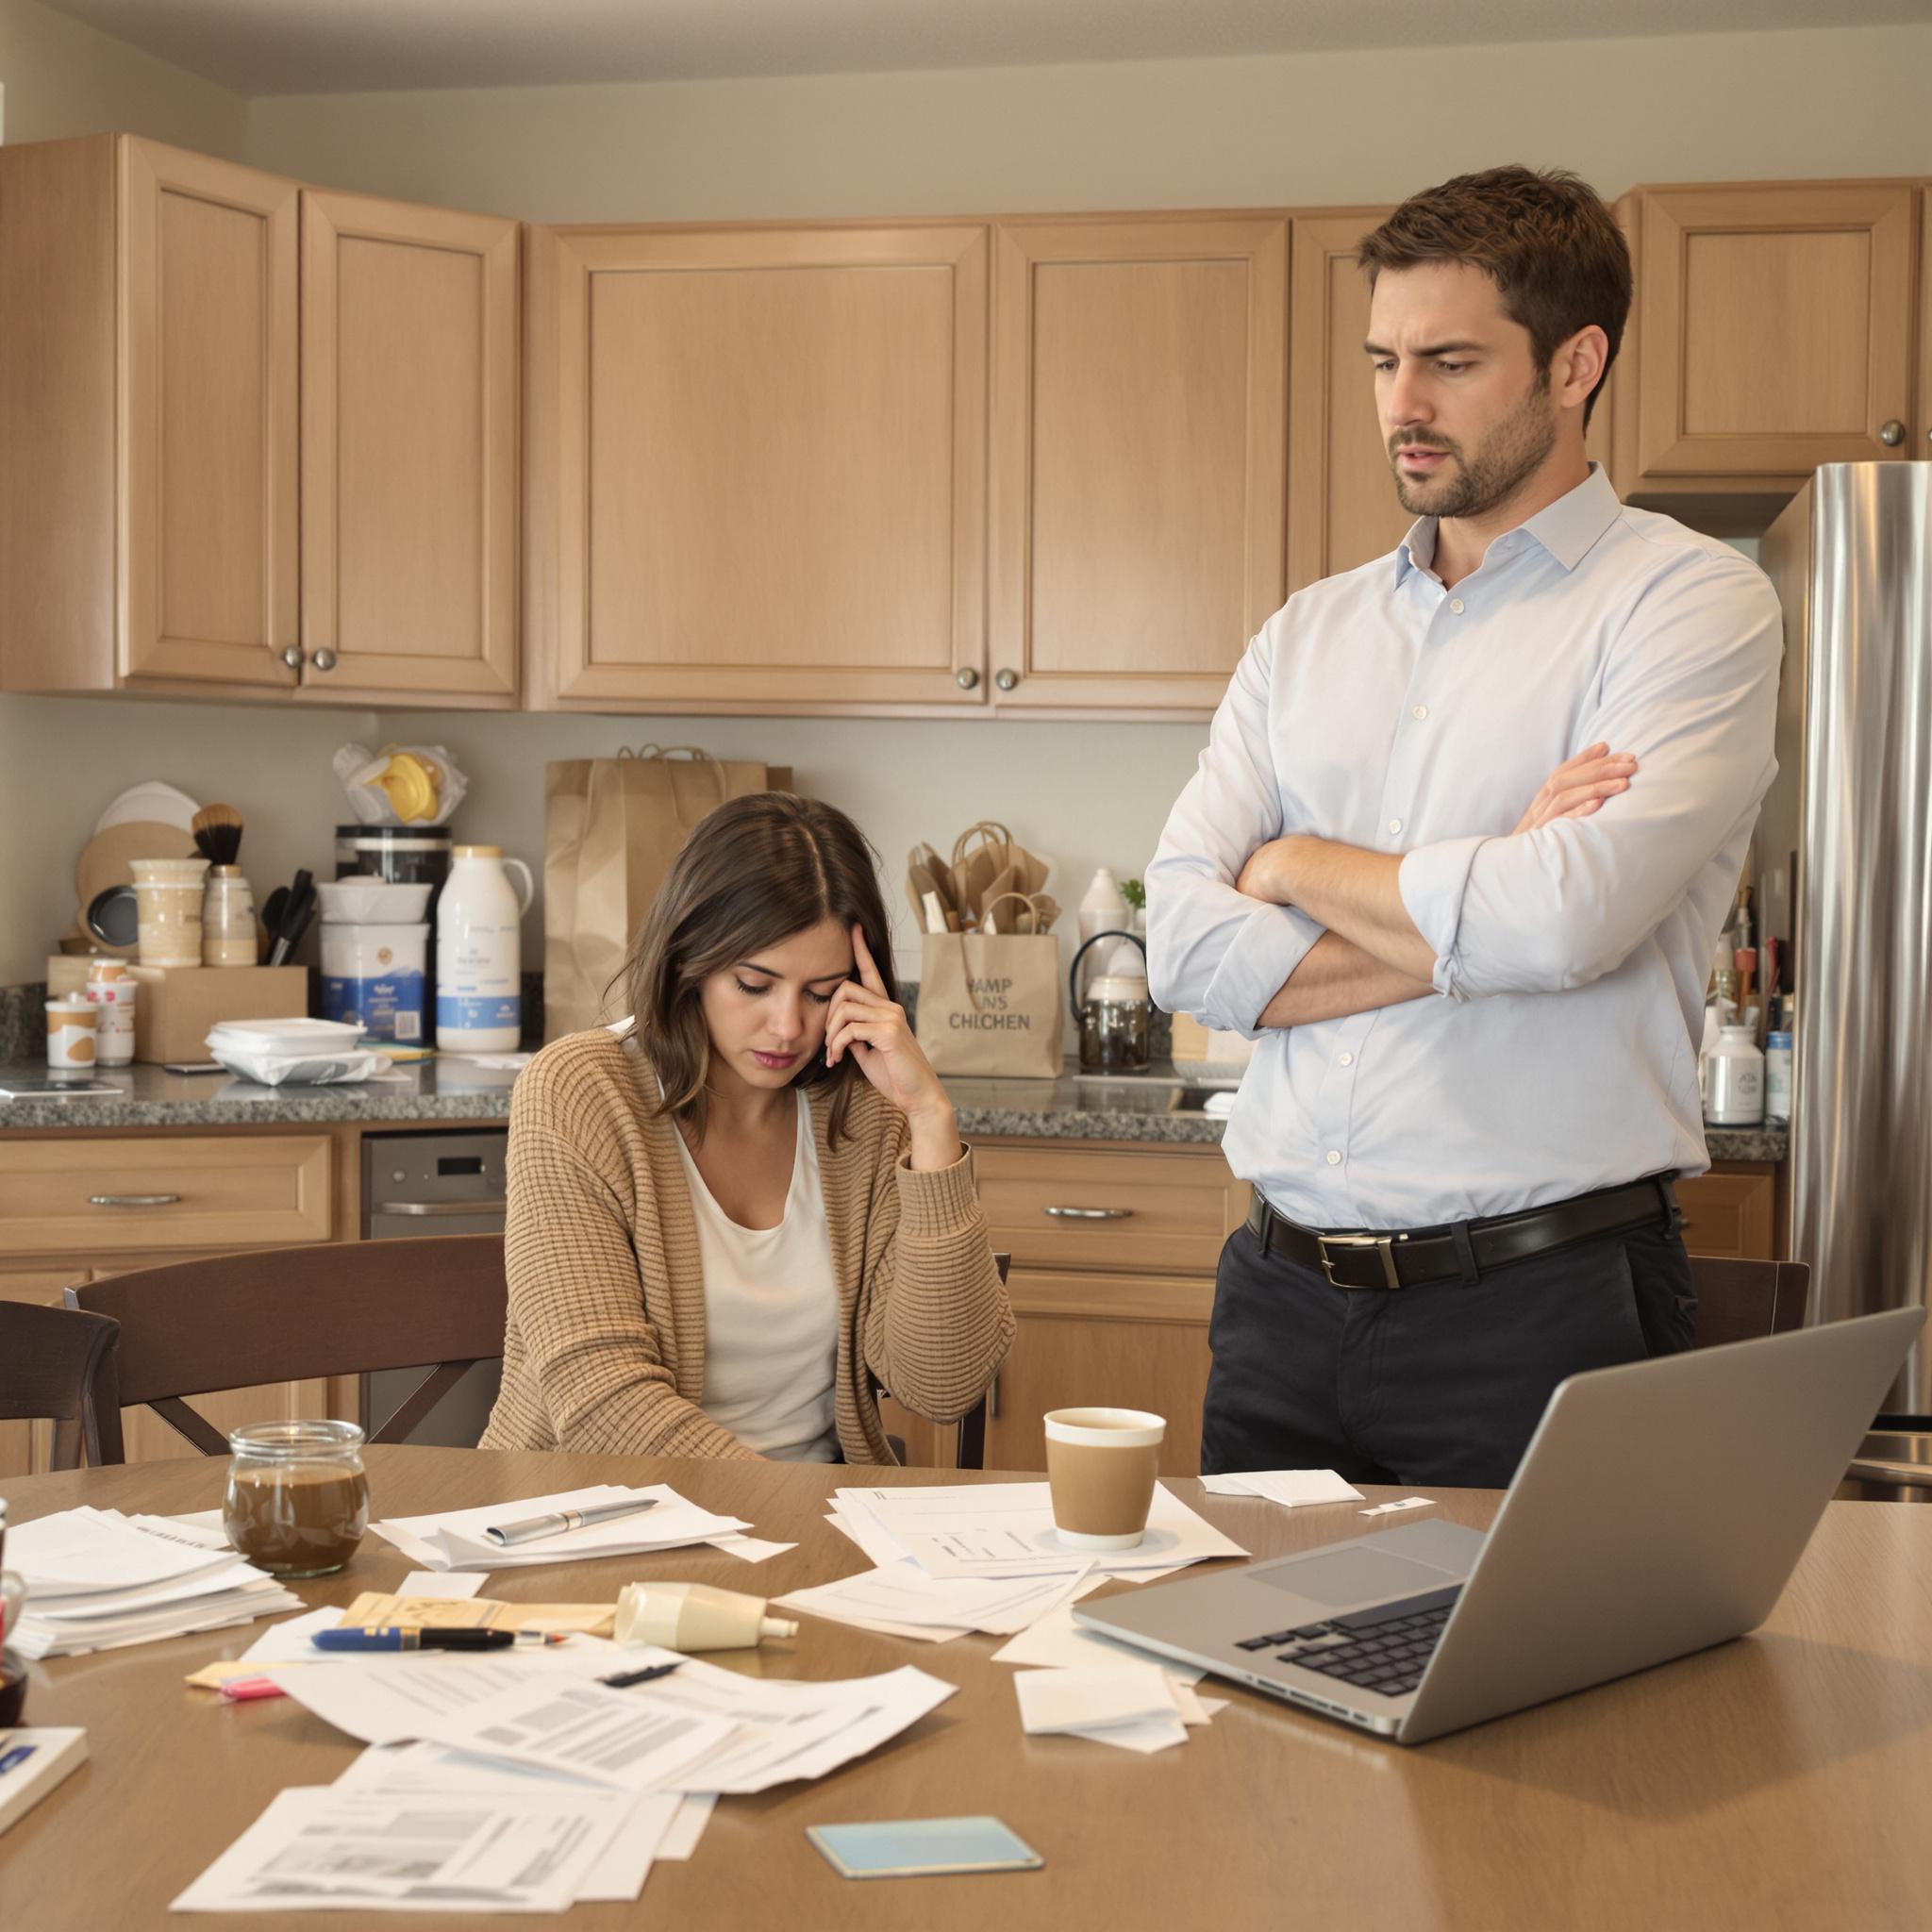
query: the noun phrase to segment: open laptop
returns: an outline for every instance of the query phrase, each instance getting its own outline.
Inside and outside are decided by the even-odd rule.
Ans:
[[[1912,1307],[1576,1375],[1557,1387],[1488,1534],[1435,1519],[1229,1572],[1158,1585],[1074,1607],[1074,1620],[1096,1632],[1206,1669],[1404,1743],[1416,1743],[1742,1636],[1768,1616],[1927,1315]]]

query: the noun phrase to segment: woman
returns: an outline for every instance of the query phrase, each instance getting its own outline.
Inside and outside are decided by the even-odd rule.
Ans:
[[[873,1391],[881,1384],[911,1410],[941,1423],[969,1410],[991,1381],[1015,1333],[953,1109],[893,995],[888,925],[869,849],[854,824],[833,808],[779,792],[729,801],[701,822],[672,868],[625,966],[633,1026],[572,1034],[544,1048],[516,1083],[511,1103],[507,1236],[508,1307],[502,1388],[482,1447],[891,1462]]]

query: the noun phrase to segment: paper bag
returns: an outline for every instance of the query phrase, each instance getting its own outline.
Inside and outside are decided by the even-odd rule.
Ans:
[[[917,1040],[934,1070],[941,1074],[1058,1078],[1061,1070],[1064,989],[1061,982],[1059,943],[1053,935],[927,934],[922,941],[922,971],[917,1006]]]
[[[661,748],[653,744],[611,758],[556,761],[547,765],[544,881],[544,1032],[546,1041],[622,1017],[628,1009],[620,972],[649,908],[689,834],[706,815],[725,800],[767,790],[791,790],[791,770],[752,762],[718,760],[694,747]]]

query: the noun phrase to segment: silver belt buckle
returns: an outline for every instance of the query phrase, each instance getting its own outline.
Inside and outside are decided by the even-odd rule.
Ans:
[[[1380,1249],[1385,1287],[1391,1290],[1399,1290],[1402,1286],[1391,1251],[1398,1237],[1391,1235],[1317,1235],[1318,1255],[1324,1276],[1330,1286],[1345,1289],[1353,1285],[1337,1281],[1329,1248]]]

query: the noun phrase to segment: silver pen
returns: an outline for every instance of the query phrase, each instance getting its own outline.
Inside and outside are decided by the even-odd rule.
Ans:
[[[658,1498],[625,1500],[579,1509],[571,1509],[497,1526],[486,1527],[484,1536],[503,1547],[550,1537],[645,1510],[657,1506]]]

